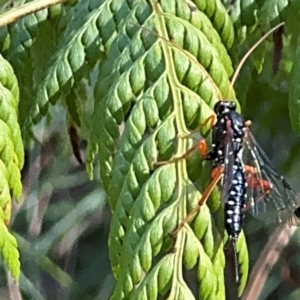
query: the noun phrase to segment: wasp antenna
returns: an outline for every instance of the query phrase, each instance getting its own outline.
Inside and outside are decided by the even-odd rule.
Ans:
[[[233,249],[234,263],[235,280],[236,283],[239,283],[240,279],[239,278],[239,271],[238,254],[236,244],[237,241],[236,238],[232,237],[231,240],[232,245]]]
[[[238,65],[234,73],[226,98],[228,99],[228,98],[230,94],[233,89],[233,87],[240,71],[245,62],[251,54],[261,43],[263,41],[272,33],[285,24],[284,21],[273,28],[271,29],[254,44],[248,51],[242,59]]]

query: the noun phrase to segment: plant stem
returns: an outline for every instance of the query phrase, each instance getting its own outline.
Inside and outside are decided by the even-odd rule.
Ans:
[[[38,0],[31,2],[17,7],[8,11],[0,16],[0,27],[5,26],[16,21],[21,18],[32,13],[34,13],[38,11],[49,7],[60,3],[66,2],[68,0]]]

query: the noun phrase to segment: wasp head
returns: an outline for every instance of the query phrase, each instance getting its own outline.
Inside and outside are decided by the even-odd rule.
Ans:
[[[214,109],[215,113],[218,115],[225,113],[228,113],[230,111],[235,111],[236,109],[236,104],[234,102],[230,101],[219,101],[215,104]]]

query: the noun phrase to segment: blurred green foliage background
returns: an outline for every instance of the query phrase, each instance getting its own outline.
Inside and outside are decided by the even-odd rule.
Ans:
[[[34,128],[34,132],[37,139],[33,145],[26,150],[26,164],[22,173],[24,193],[24,202],[14,207],[15,214],[12,223],[12,230],[17,238],[21,253],[22,271],[20,286],[24,299],[83,299],[87,300],[108,299],[116,283],[111,269],[108,252],[108,238],[110,227],[111,213],[106,201],[106,196],[99,177],[89,180],[84,164],[80,164],[74,157],[66,123],[65,109],[58,106],[51,109],[51,120],[45,120]],[[296,192],[300,192],[300,139],[291,128],[288,107],[291,62],[294,58],[295,46],[286,38],[279,72],[273,72],[273,56],[261,57],[254,54],[244,67],[236,87],[237,97],[242,102],[242,113],[253,122],[253,133],[276,167],[288,180]],[[298,229],[270,273],[259,300],[285,299],[284,300],[300,299],[300,232]],[[245,234],[248,244],[251,270],[260,256],[261,251],[276,228],[266,226],[262,221],[246,216]],[[5,273],[2,269],[0,299],[9,299]],[[85,161],[86,141],[84,127],[87,122],[80,133],[80,145],[82,156]],[[88,96],[93,102],[93,83],[98,74],[94,74],[91,83],[86,83],[89,91]],[[2,9],[8,9],[13,1],[1,1]],[[245,88],[244,79],[250,77],[251,84]],[[190,278],[190,284],[195,285],[194,278]],[[256,72],[262,66],[262,72]],[[100,174],[98,169],[93,174]],[[19,0],[18,4],[26,3]],[[14,285],[9,281],[10,287]]]

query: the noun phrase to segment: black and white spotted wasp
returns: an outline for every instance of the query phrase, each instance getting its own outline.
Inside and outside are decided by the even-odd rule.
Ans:
[[[221,203],[223,203],[225,215],[224,216],[225,228],[232,243],[234,251],[236,282],[239,282],[238,260],[236,247],[236,243],[243,226],[244,217],[247,210],[251,212],[254,216],[262,216],[266,217],[266,214],[270,214],[272,221],[277,221],[281,223],[289,222],[290,225],[300,225],[299,201],[286,179],[277,173],[265,153],[260,147],[253,136],[249,128],[250,122],[245,120],[236,110],[236,106],[234,102],[226,101],[221,101],[216,104],[214,109],[217,120],[215,124],[212,128],[212,150],[207,153],[207,145],[205,140],[200,141],[200,151],[206,160],[213,160],[213,181],[199,202],[201,206],[207,199],[210,194],[212,189],[220,179],[222,182]],[[188,215],[185,221],[189,219]]]

